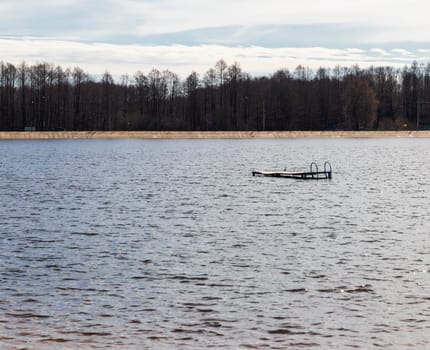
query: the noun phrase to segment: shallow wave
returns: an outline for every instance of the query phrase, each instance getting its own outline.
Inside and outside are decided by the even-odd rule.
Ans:
[[[373,139],[369,140],[337,139],[289,140],[139,140],[0,141],[2,156],[0,172],[0,347],[42,349],[77,348],[177,349],[226,348],[274,349],[297,348],[360,348],[421,349],[430,347],[428,302],[430,298],[428,218],[429,181],[416,175],[429,173],[430,141],[425,139]],[[331,181],[309,182],[251,177],[250,168],[304,168],[313,158],[331,161],[335,172]]]

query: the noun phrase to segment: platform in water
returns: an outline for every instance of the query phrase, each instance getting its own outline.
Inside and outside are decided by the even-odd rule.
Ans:
[[[288,171],[284,170],[278,171],[252,171],[252,175],[255,176],[278,177],[291,178],[307,180],[332,179],[332,168],[329,162],[324,162],[324,171],[318,171],[318,165],[313,161],[310,165],[310,171]]]

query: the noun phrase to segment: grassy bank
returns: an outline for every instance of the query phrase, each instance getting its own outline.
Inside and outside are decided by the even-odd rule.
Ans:
[[[210,131],[206,132],[198,131],[101,131],[50,131],[20,132],[0,132],[0,139],[4,140],[23,139],[111,139],[130,138],[153,139],[198,139],[211,138],[215,139],[230,138],[306,138],[310,137],[325,138],[360,138],[393,137],[430,137],[430,129],[423,131],[268,131],[264,132],[246,131]]]

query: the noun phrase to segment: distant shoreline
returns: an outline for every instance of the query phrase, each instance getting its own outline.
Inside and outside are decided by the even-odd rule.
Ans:
[[[132,139],[232,139],[272,138],[404,138],[408,137],[419,138],[430,138],[430,130],[410,131],[402,130],[404,131],[43,131],[21,132],[8,132],[0,131],[0,140],[22,140],[53,139],[123,139],[127,138]]]

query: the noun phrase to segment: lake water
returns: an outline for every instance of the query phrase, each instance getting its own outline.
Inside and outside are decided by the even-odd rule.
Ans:
[[[270,139],[266,140],[86,140],[0,141],[0,349],[206,349],[252,349],[353,348],[430,349],[430,139]],[[306,170],[313,160],[330,160],[334,171],[332,180],[310,181],[276,178],[252,177],[251,170],[288,169]]]

